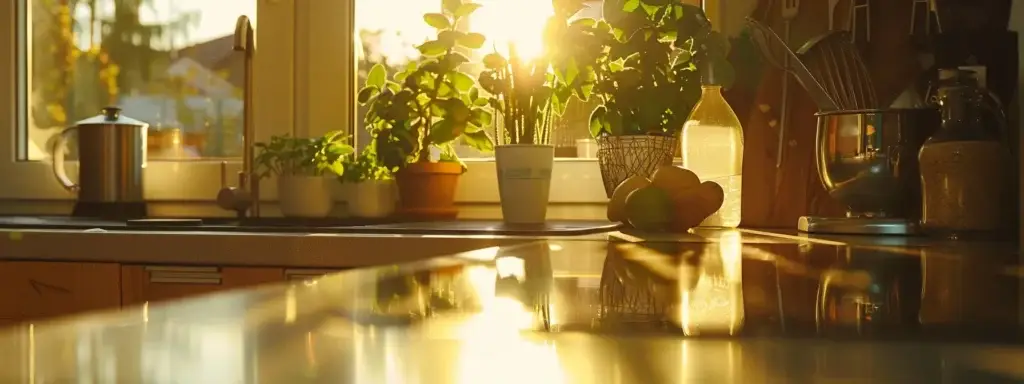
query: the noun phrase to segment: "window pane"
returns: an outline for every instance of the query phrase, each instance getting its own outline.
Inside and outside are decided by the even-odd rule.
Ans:
[[[46,158],[55,133],[75,122],[98,114],[103,106],[114,105],[122,107],[124,115],[149,123],[148,152],[150,159],[173,160],[240,156],[241,134],[243,67],[242,55],[232,51],[232,36],[237,15],[246,13],[255,24],[256,0],[27,0],[31,7],[28,21],[28,127],[22,127],[19,137],[25,144],[19,158],[37,160]],[[69,155],[75,159],[76,147],[73,137],[69,141]]]
[[[356,0],[356,18],[358,69],[357,84],[362,85],[370,68],[377,63],[387,65],[389,75],[398,72],[408,61],[419,59],[419,53],[414,47],[434,35],[434,30],[423,22],[422,15],[428,12],[439,12],[442,0]],[[481,33],[488,37],[488,42],[471,59],[475,62],[492,47],[503,47],[513,40],[524,54],[540,52],[543,25],[552,12],[550,0],[473,0],[483,5],[470,19],[468,25],[469,30]],[[552,135],[552,142],[556,147],[556,155],[560,157],[577,157],[577,146],[597,148],[595,143],[577,143],[581,139],[585,140],[590,138],[587,126],[590,113],[597,105],[593,103],[586,104],[573,99],[562,118],[555,125]],[[601,18],[601,1],[589,1],[590,7],[580,12],[580,17]],[[360,107],[358,111],[359,130],[356,135],[360,145],[368,144],[369,138],[362,120],[365,109]],[[483,154],[457,143],[456,150],[462,158],[489,157],[493,154]],[[473,67],[479,72],[480,66],[466,66],[462,69]],[[478,73],[472,73],[474,79]]]

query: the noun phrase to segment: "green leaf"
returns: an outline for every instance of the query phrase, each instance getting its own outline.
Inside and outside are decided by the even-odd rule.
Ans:
[[[368,101],[379,93],[379,89],[374,86],[367,86],[360,90],[358,94],[357,99],[358,103],[363,104],[367,103]]]
[[[443,0],[442,4],[444,11],[455,14],[463,4],[463,0]]]
[[[432,27],[439,30],[443,30],[448,29],[452,27],[451,23],[447,16],[439,13],[428,13],[423,15],[423,18],[426,23]]]
[[[454,88],[462,92],[466,92],[473,88],[475,84],[473,78],[461,72],[450,72],[448,76]]]
[[[604,120],[605,120],[607,114],[607,110],[605,106],[601,105],[596,108],[591,114],[590,119],[590,132],[593,137],[597,138],[605,134],[610,134],[610,132],[606,132],[604,128],[605,124]]]
[[[429,134],[427,138],[429,143],[434,144],[443,144],[453,140],[463,133],[465,126],[465,122],[460,123],[447,119],[443,119],[436,122],[432,125]]]
[[[479,92],[479,88],[474,87],[469,90],[469,98],[470,102],[474,102],[480,98]]]
[[[462,46],[471,49],[478,49],[482,47],[486,40],[485,36],[479,33],[469,33],[458,37],[457,43]]]
[[[472,101],[472,105],[481,107],[486,106],[489,104],[488,98],[484,97],[480,97],[480,98],[475,99]]]
[[[366,86],[372,86],[378,89],[384,88],[387,77],[385,66],[379,63],[373,66],[367,75]]]
[[[451,47],[447,45],[440,41],[435,40],[431,40],[424,43],[416,47],[424,56],[430,57],[434,57],[439,56],[445,53]]]
[[[640,0],[626,0],[623,4],[622,10],[626,12],[632,12],[636,10],[640,5]]]
[[[485,130],[480,130],[475,132],[467,133],[462,136],[462,140],[464,144],[480,151],[488,153],[494,151],[494,143]]]
[[[471,111],[471,115],[470,122],[477,126],[482,127],[490,126],[493,121],[493,114],[486,109],[482,108],[473,108]]]
[[[464,3],[457,8],[453,13],[455,17],[460,18],[469,16],[482,6],[480,4],[472,3]]]
[[[449,47],[453,47],[457,44],[459,39],[460,39],[467,34],[465,32],[450,30],[445,30],[438,33],[438,38],[436,39]]]
[[[443,99],[443,108],[445,109],[450,120],[457,122],[465,123],[470,117],[471,112],[468,106],[459,99]]]
[[[469,62],[469,58],[468,58],[463,54],[459,52],[451,52],[443,57],[441,61],[444,67],[448,70],[454,70],[463,64]]]
[[[486,68],[492,70],[496,70],[504,68],[508,63],[506,59],[499,54],[495,53],[491,53],[484,56],[483,61]]]

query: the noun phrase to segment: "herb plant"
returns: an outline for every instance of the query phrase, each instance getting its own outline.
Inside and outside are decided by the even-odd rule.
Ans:
[[[483,62],[485,69],[479,76],[479,85],[490,94],[487,102],[498,114],[506,144],[549,144],[551,129],[555,119],[562,114],[572,95],[571,84],[576,79],[556,76],[552,66],[562,68],[564,64],[576,62],[571,54],[562,53],[573,42],[567,38],[566,29],[570,18],[584,8],[583,0],[553,0],[554,15],[548,19],[545,28],[544,50],[542,55],[531,60],[524,61],[514,44],[509,45],[507,58],[496,51],[485,56]]]
[[[339,176],[339,180],[344,183],[356,183],[366,181],[387,180],[392,179],[393,176],[389,169],[380,164],[374,151],[369,147],[364,149],[360,155],[352,157],[347,157],[343,160],[344,174]]]
[[[326,172],[331,172],[338,175],[343,175],[345,170],[342,159],[355,151],[346,141],[347,135],[341,131],[335,131],[317,138],[301,138],[291,137],[287,135],[271,137],[270,143],[255,143],[257,154],[254,160],[256,165],[259,169],[259,177],[264,178],[272,175],[298,175],[317,176],[322,175]]]
[[[603,4],[604,20],[598,21],[586,19],[577,20],[569,26],[569,33],[576,42],[571,61],[559,75],[573,86],[573,93],[583,100],[596,96],[602,104],[594,110],[590,119],[590,131],[594,137],[609,135],[674,135],[679,132],[701,94],[701,75],[697,69],[705,65],[713,66],[716,75],[727,87],[733,75],[732,68],[725,59],[728,48],[728,39],[711,29],[710,23],[699,7],[668,0],[605,0]]]
[[[358,101],[368,109],[364,118],[373,140],[372,146],[382,164],[392,170],[413,162],[430,162],[430,147],[441,149],[441,161],[459,161],[451,143],[458,138],[471,147],[486,152],[493,151],[493,141],[483,129],[492,123],[493,117],[473,78],[458,68],[470,60],[461,52],[480,48],[486,42],[483,34],[460,31],[459,24],[481,6],[461,0],[443,0],[441,13],[428,13],[424,15],[425,22],[437,30],[436,38],[417,46],[424,58],[418,62],[413,62],[389,80],[384,66],[375,65],[368,74],[365,87],[358,92]]]

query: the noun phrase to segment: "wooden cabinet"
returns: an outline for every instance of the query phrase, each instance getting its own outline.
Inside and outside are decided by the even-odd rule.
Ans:
[[[25,261],[0,261],[0,319],[16,322],[61,316],[87,311],[116,308],[121,305],[121,294],[119,280],[120,269],[118,264],[108,263],[41,262]]]
[[[285,277],[282,268],[218,267],[135,265],[125,265],[120,268],[122,305],[128,306],[147,302],[168,300],[225,290],[283,281]]]

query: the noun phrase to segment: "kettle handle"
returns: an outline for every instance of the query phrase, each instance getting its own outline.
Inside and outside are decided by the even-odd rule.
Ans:
[[[67,143],[67,134],[73,130],[77,130],[77,126],[66,128],[58,134],[51,148],[52,164],[52,171],[58,182],[69,192],[76,192],[80,189],[79,185],[71,180],[67,175],[65,167],[65,151]]]

